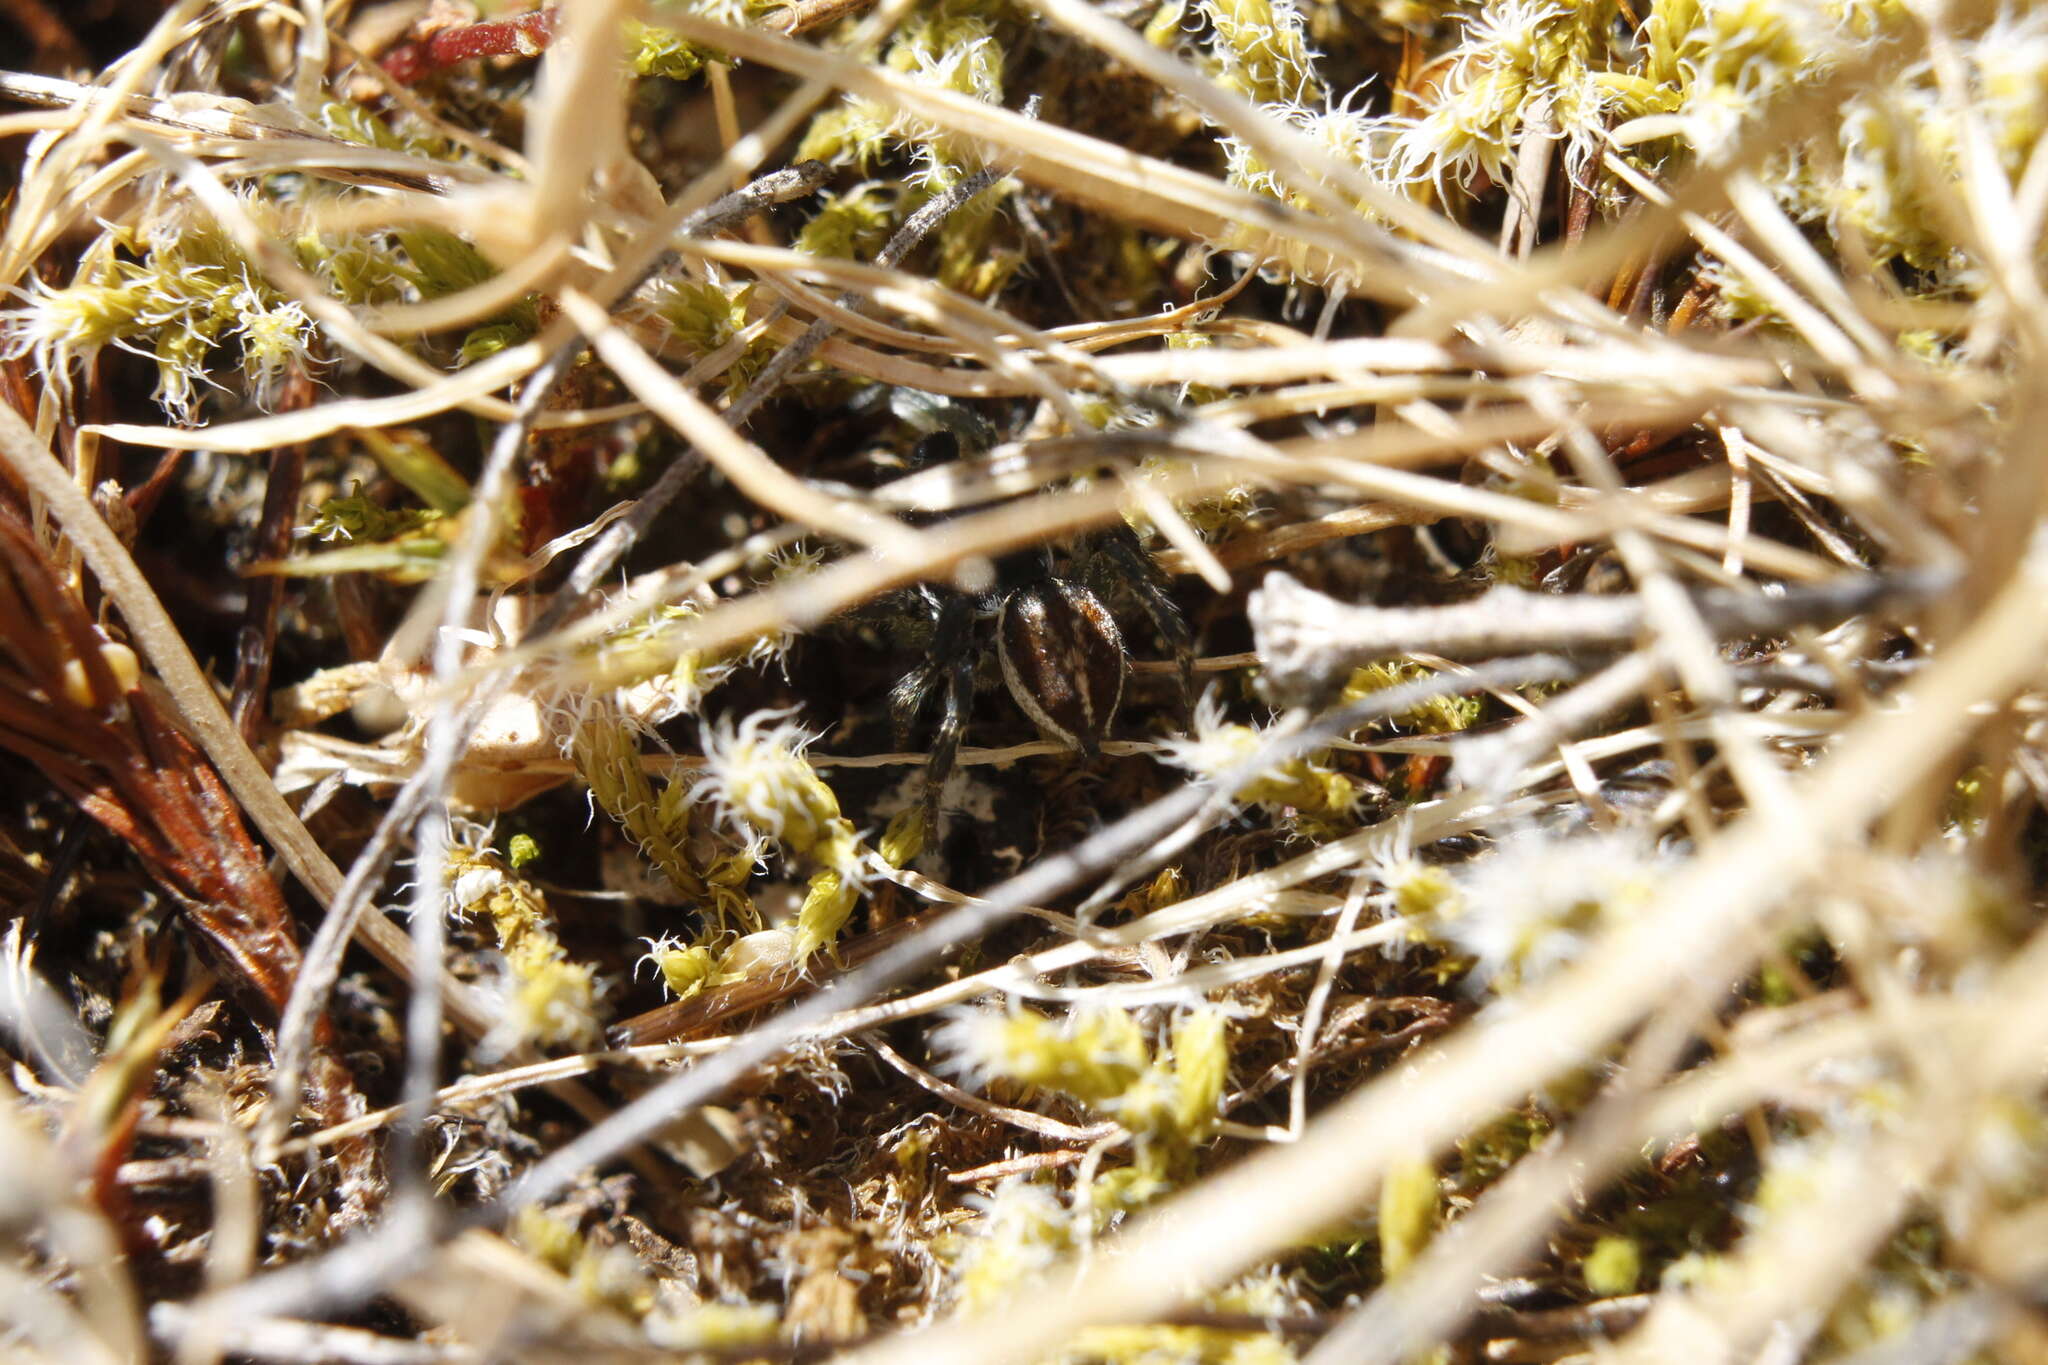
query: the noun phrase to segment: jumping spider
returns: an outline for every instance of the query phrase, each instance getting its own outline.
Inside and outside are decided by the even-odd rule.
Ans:
[[[1178,661],[1182,713],[1191,711],[1193,659],[1189,628],[1135,534],[1121,523],[1090,536],[1058,556],[1047,546],[998,559],[990,588],[973,594],[947,585],[923,583],[903,594],[923,626],[927,658],[891,689],[890,710],[897,747],[907,747],[934,695],[940,697],[940,716],[925,774],[923,809],[926,829],[932,828],[940,794],[953,769],[973,699],[979,662],[992,647],[1009,694],[1046,736],[1096,757],[1122,698],[1129,663],[1123,634],[1103,596],[1119,586],[1130,593]],[[943,431],[920,442],[913,464],[936,463],[958,453],[958,442]]]

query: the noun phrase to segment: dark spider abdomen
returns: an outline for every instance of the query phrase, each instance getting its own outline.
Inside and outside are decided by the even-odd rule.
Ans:
[[[1047,578],[1004,596],[998,614],[998,652],[1005,682],[1016,703],[1047,733],[1093,757],[1107,732],[1121,698],[1127,670],[1121,631],[1104,603],[1089,589],[1063,579]]]

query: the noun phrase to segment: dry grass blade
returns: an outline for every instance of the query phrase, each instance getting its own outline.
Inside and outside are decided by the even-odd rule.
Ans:
[[[1147,1361],[2032,1360],[2048,1150],[2033,980],[2048,942],[2048,476],[2042,464],[2048,8],[1692,0],[1635,4],[816,0],[758,14],[708,0],[457,6],[107,0],[133,44],[85,31],[79,69],[0,73],[9,195],[0,238],[0,752],[0,968],[17,1061],[0,1136],[21,1160],[0,1283],[23,1360],[77,1359]],[[260,838],[325,916],[304,950]],[[169,921],[222,966],[225,998],[166,951]]]

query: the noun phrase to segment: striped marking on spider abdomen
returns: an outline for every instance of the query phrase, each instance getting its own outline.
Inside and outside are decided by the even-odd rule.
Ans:
[[[1064,580],[1050,579],[1011,593],[1002,604],[998,625],[998,652],[1005,681],[1017,704],[1048,734],[1093,756],[1106,735],[1122,695],[1127,660],[1119,628],[1105,604],[1089,589]]]

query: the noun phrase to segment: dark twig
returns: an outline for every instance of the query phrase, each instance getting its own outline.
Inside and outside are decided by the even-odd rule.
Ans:
[[[650,489],[582,555],[563,587],[557,591],[526,632],[521,643],[532,643],[560,628],[588,593],[607,578],[618,563],[701,468],[703,458],[692,448],[681,453]],[[726,424],[736,430],[837,330],[837,323],[823,317],[775,355],[723,415]],[[996,173],[985,171],[969,178],[916,211],[876,256],[876,264],[890,267],[901,261],[943,219],[994,182]],[[823,168],[813,161],[778,174],[822,178]],[[684,225],[685,235],[698,235],[712,229],[694,219]],[[850,293],[839,301],[845,306],[858,309],[864,301]]]
[[[1235,808],[1230,794],[1281,762],[1319,748],[1375,720],[1404,712],[1436,697],[1490,688],[1560,681],[1575,676],[1576,666],[1552,655],[1483,664],[1463,675],[1440,675],[1382,690],[1289,734],[1273,736],[1245,761],[1210,780],[1190,782],[1058,855],[1048,857],[992,890],[984,900],[954,909],[827,986],[735,1039],[732,1046],[671,1076],[531,1167],[504,1196],[464,1213],[462,1226],[496,1226],[518,1208],[550,1197],[588,1171],[629,1151],[772,1059],[833,1015],[890,991],[957,946],[978,939],[1014,917],[1108,873],[1187,823],[1219,821]],[[265,1274],[218,1296],[208,1311],[230,1319],[306,1314],[328,1304],[355,1304],[414,1269],[431,1250],[430,1232],[447,1233],[452,1227],[423,1228],[417,1219],[392,1218],[324,1256]]]
[[[1236,807],[1229,796],[1281,762],[1322,747],[1376,719],[1399,714],[1434,697],[1571,677],[1573,666],[1556,657],[1539,656],[1490,664],[1457,676],[1439,676],[1387,689],[1340,709],[1293,734],[1272,738],[1251,758],[1211,780],[1191,782],[1058,855],[1048,857],[989,892],[981,902],[960,907],[879,953],[875,958],[738,1039],[732,1047],[675,1075],[532,1167],[489,1215],[493,1222],[530,1201],[546,1198],[584,1170],[644,1141],[679,1114],[706,1102],[838,1011],[881,996],[951,949],[982,938],[1029,907],[1048,903],[1071,888],[1116,871],[1136,854],[1190,824],[1215,822]]]

